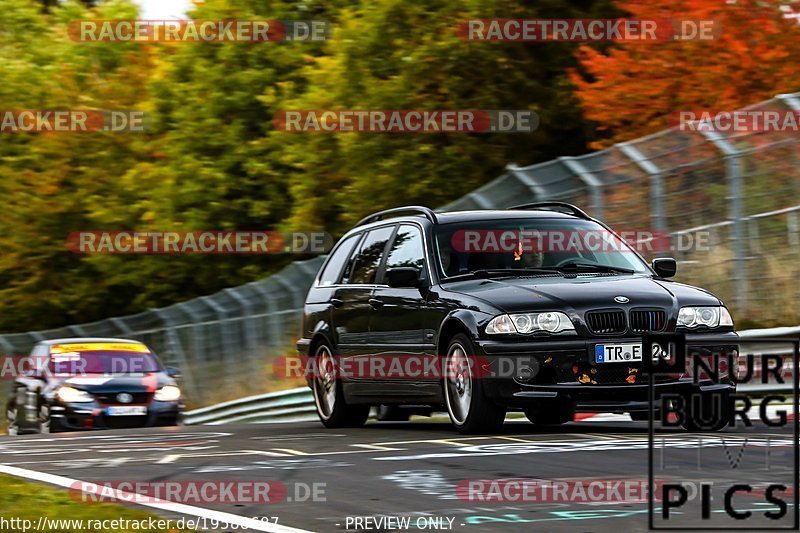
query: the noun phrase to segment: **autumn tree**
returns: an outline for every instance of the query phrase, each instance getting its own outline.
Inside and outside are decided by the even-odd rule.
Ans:
[[[681,110],[733,110],[771,97],[779,93],[797,91],[800,87],[800,24],[779,2],[762,2],[755,0],[681,0],[667,3],[648,0],[622,0],[616,4],[632,18],[648,20],[713,20],[715,29],[713,40],[619,42],[603,51],[591,46],[584,46],[579,50],[580,68],[573,71],[571,77],[587,119],[595,122],[597,138],[592,146],[598,148],[647,134],[668,127],[670,113]]]
[[[586,145],[582,118],[565,70],[574,64],[575,43],[553,42],[485,42],[461,40],[455,31],[460,22],[472,18],[562,18],[608,17],[615,11],[604,1],[582,3],[469,0],[437,0],[423,3],[415,0],[378,0],[343,10],[323,56],[310,56],[302,70],[307,83],[299,85],[290,80],[286,85],[287,98],[281,103],[284,109],[316,110],[477,109],[516,109],[536,111],[540,118],[539,130],[528,134],[396,133],[297,134],[274,131],[268,141],[291,172],[292,227],[324,227],[339,233],[367,213],[382,208],[418,203],[437,208],[500,175],[508,162],[528,164],[563,155],[583,153]]]

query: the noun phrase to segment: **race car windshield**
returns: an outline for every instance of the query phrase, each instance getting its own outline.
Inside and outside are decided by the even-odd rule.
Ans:
[[[490,220],[442,225],[436,232],[436,246],[440,272],[447,278],[479,272],[501,271],[513,275],[516,269],[520,275],[528,275],[536,271],[556,273],[579,273],[600,272],[608,274],[649,273],[648,267],[626,243],[610,231],[592,221],[564,219],[530,218],[513,220]]]
[[[160,370],[158,362],[152,354],[146,353],[132,353],[128,351],[92,351],[90,352],[67,352],[56,354],[51,354],[49,369],[54,375],[110,374],[138,374],[156,372]]]

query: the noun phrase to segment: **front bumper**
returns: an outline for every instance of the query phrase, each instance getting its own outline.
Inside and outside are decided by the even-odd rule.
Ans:
[[[641,343],[641,337],[585,338],[569,338],[526,340],[478,340],[475,345],[483,359],[490,365],[489,376],[483,379],[483,391],[489,399],[503,406],[523,408],[541,400],[567,402],[584,411],[613,412],[625,412],[647,410],[649,403],[649,376],[642,371],[641,362],[595,364],[594,359],[594,346],[599,343]],[[708,379],[695,381],[690,377],[676,375],[654,376],[654,398],[658,399],[663,394],[736,390],[733,382],[725,377],[717,382]],[[738,349],[739,336],[734,332],[686,335],[687,350],[707,355],[714,353],[729,353]],[[539,371],[533,379],[523,380],[516,378],[501,370],[500,366],[517,369],[524,366],[532,360]],[[590,377],[591,382],[579,383],[578,378],[585,375]]]
[[[143,415],[109,416],[106,411],[109,406],[98,402],[66,403],[57,401],[50,406],[51,429],[58,431],[94,430],[165,426],[174,426],[180,424],[184,406],[182,401],[172,402],[153,401],[146,405],[147,413]],[[128,406],[142,404],[129,404]]]

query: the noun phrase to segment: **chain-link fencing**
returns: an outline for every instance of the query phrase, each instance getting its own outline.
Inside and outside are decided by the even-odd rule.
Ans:
[[[671,249],[644,255],[673,255],[679,260],[678,280],[708,288],[729,304],[739,325],[800,324],[800,315],[795,304],[800,298],[800,194],[798,139],[797,132],[756,132],[725,135],[715,132],[691,132],[671,129],[579,157],[564,157],[523,168],[510,163],[504,174],[441,210],[503,208],[532,201],[561,200],[579,205],[617,230],[649,230],[670,235]],[[78,336],[123,337],[145,340],[168,363],[182,369],[184,385],[194,406],[263,391],[294,386],[299,383],[269,383],[278,373],[269,371],[270,363],[290,351],[299,327],[299,317],[306,292],[324,258],[294,263],[273,276],[211,295],[133,315],[38,332],[0,335],[0,350],[6,354],[25,354],[39,340]],[[800,111],[800,93],[780,96],[747,109],[752,110]]]

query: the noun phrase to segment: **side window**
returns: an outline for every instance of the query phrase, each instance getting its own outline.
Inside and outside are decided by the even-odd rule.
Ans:
[[[386,264],[386,269],[401,267],[414,267],[424,271],[424,252],[422,235],[418,227],[411,225],[401,225],[396,235],[388,254]]]
[[[387,243],[394,229],[393,225],[372,230],[367,235],[363,240],[358,253],[355,258],[355,262],[348,282],[351,284],[371,284],[375,282],[375,278]]]
[[[340,244],[333,253],[323,270],[320,276],[318,284],[320,286],[332,285],[337,283],[343,267],[350,257],[354,246],[361,235],[357,234],[349,237]]]

